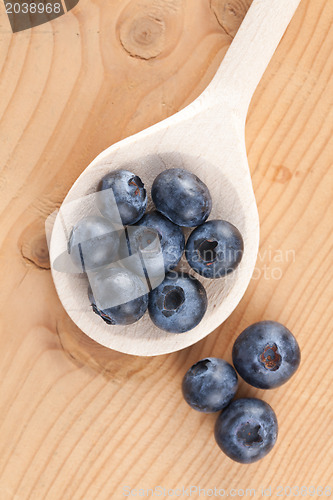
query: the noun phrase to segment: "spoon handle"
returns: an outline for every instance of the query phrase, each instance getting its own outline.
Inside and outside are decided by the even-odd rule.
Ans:
[[[254,0],[236,35],[215,76],[207,88],[207,97],[215,103],[221,100],[228,101],[235,111],[245,120],[249,104],[256,88],[301,0]]]

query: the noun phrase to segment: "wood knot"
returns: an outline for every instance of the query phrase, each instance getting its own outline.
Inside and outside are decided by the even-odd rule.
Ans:
[[[211,0],[211,8],[214,13],[217,20],[220,25],[225,31],[228,34],[233,37],[234,37],[238,30],[253,0]]]
[[[164,21],[148,16],[133,19],[131,23],[124,23],[120,29],[120,39],[123,47],[131,56],[141,58],[147,60],[158,56],[162,52],[165,39],[165,26],[163,22]]]
[[[40,221],[36,221],[27,227],[22,234],[19,241],[19,247],[22,255],[25,260],[30,263],[41,269],[50,269],[50,265],[48,248],[45,234],[44,229],[44,225]]]
[[[164,0],[163,2],[156,0],[146,0],[138,4],[133,1],[125,7],[118,21],[117,29],[120,42],[125,51],[131,56],[147,60],[155,58],[167,50],[169,43],[168,38],[175,39],[174,26],[179,24],[176,20],[176,15],[181,6],[180,0]]]
[[[284,184],[289,181],[292,177],[292,173],[289,168],[282,165],[275,168],[274,178],[273,179],[274,181],[279,183]]]

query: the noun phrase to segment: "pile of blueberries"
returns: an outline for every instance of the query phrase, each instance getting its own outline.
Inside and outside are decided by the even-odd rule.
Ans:
[[[184,398],[191,407],[201,412],[210,413],[223,410],[218,417],[215,426],[215,438],[218,445],[227,456],[235,461],[242,463],[252,463],[264,457],[273,447],[276,441],[278,432],[278,425],[276,416],[270,405],[262,400],[255,398],[241,398],[233,400],[238,387],[238,377],[236,371],[249,384],[257,388],[270,389],[278,387],[288,381],[298,368],[301,358],[299,346],[296,339],[288,329],[280,323],[272,321],[261,321],[246,328],[238,337],[233,345],[232,356],[234,367],[223,359],[215,358],[206,358],[199,361],[188,370],[183,379],[182,388]]]
[[[151,320],[160,329],[174,333],[183,333],[197,326],[207,310],[207,295],[204,287],[193,275],[175,270],[184,252],[190,267],[203,277],[213,279],[225,276],[234,270],[240,262],[243,254],[243,239],[238,229],[230,223],[221,219],[207,221],[212,208],[212,199],[208,188],[197,176],[182,168],[171,168],[160,173],[153,182],[151,195],[156,209],[146,213],[147,194],[141,179],[133,173],[123,169],[110,172],[100,182],[97,189],[97,206],[101,215],[84,217],[72,229],[68,243],[68,252],[74,264],[84,272],[89,272],[88,296],[94,312],[110,325],[129,325],[139,320],[148,309]],[[194,228],[186,242],[182,227]],[[121,230],[115,226],[115,207],[122,224]],[[151,279],[160,279],[155,287],[151,283]]]

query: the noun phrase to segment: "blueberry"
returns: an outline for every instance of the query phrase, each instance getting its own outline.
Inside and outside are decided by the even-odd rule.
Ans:
[[[193,230],[189,237],[186,245],[185,254],[189,264],[197,273],[207,278],[220,278],[234,271],[242,259],[244,245],[242,237],[239,231],[235,226],[228,222],[223,220],[211,220]]]
[[[159,328],[166,331],[176,333],[182,333],[192,329],[199,324],[205,313],[207,308],[207,296],[203,285],[195,278],[185,273],[178,273],[173,271],[167,274],[163,282],[157,287],[150,292],[148,310],[153,323]]]
[[[170,219],[171,221],[180,226],[191,227],[200,225],[207,219],[211,211],[212,205],[211,197],[207,186],[195,175],[186,170],[178,168],[172,168],[164,171],[158,175],[154,181],[151,192],[154,203],[158,211]]]
[[[132,324],[139,320],[147,310],[148,304],[148,296],[141,281],[137,276],[122,268],[109,268],[97,273],[93,276],[90,276],[91,281],[91,285],[88,290],[88,296],[94,312],[102,318],[107,324],[114,325],[127,325]]]
[[[83,272],[102,266],[109,264],[116,258],[119,245],[119,235],[110,221],[100,216],[89,216],[79,221],[73,228],[70,235],[68,243],[68,252],[74,264],[83,270]]]
[[[217,419],[215,427],[215,438],[217,443],[222,450],[228,457],[237,462],[244,463],[252,463],[264,457],[273,447],[276,441],[278,432],[278,425],[276,416],[270,405],[263,401],[255,398],[242,398],[231,402],[229,406],[223,410]]]
[[[122,251],[124,251],[124,256],[129,253],[131,255],[141,252],[145,264],[149,275],[164,277],[164,271],[169,271],[176,267],[183,253],[185,245],[185,239],[181,228],[156,211],[148,212],[135,226],[127,226],[127,244],[122,246]]]
[[[184,398],[191,407],[199,411],[207,413],[215,412],[221,410],[227,406],[236,394],[238,383],[238,378],[235,370],[229,363],[222,359],[216,358],[206,358],[199,361],[190,368],[185,375],[182,384],[182,390]]]
[[[117,170],[111,172],[103,177],[98,186],[98,191],[103,193],[97,197],[97,204],[100,211],[104,216],[112,220],[114,219],[114,201],[116,202],[122,222],[124,225],[137,223],[144,214],[147,204],[147,194],[141,179],[132,172],[125,170]],[[112,194],[110,190],[114,193]]]
[[[300,363],[300,348],[295,338],[292,334],[286,327],[279,323],[274,321],[261,321],[250,326],[243,331],[235,341],[232,354],[234,366],[240,375],[246,382],[255,387],[265,389],[275,388],[287,382],[296,371]]]

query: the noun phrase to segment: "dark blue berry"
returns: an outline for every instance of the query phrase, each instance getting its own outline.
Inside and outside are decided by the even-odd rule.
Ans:
[[[191,407],[199,411],[207,413],[215,412],[221,410],[227,406],[236,394],[238,383],[238,377],[233,367],[223,359],[215,358],[205,358],[193,365],[187,372],[184,377],[182,384],[182,390],[184,398]]]
[[[180,226],[191,227],[200,225],[207,219],[211,211],[212,205],[211,197],[207,187],[197,176],[186,170],[178,168],[172,168],[164,171],[158,175],[154,181],[152,188],[152,198],[157,210],[170,219],[171,221]]]
[[[229,406],[223,410],[216,421],[215,430],[215,438],[217,443],[222,450],[228,457],[237,462],[244,463],[252,463],[264,457],[273,447],[276,441],[278,432],[278,425],[276,416],[270,405],[263,401],[255,398],[242,398],[231,402]]]
[[[135,226],[127,226],[127,239],[126,246],[121,244],[123,256],[141,253],[148,275],[164,277],[164,273],[173,269],[178,263],[184,251],[185,241],[183,233],[181,228],[156,211],[148,212]]]
[[[222,220],[211,220],[193,230],[189,237],[186,245],[185,254],[189,264],[197,273],[207,278],[220,278],[234,271],[242,259],[244,245],[242,237],[237,228],[229,222]]]
[[[116,203],[122,222],[124,225],[137,223],[144,214],[147,204],[147,194],[141,179],[132,172],[125,170],[117,170],[111,172],[102,178],[98,186],[97,204],[100,211],[104,216],[114,221],[115,217],[115,203]]]
[[[192,329],[199,324],[205,313],[207,308],[207,296],[203,285],[196,279],[185,273],[178,273],[174,271],[167,274],[163,282],[149,293],[149,304],[148,308],[150,316],[155,325],[159,328],[166,331],[176,333],[182,333]]]
[[[255,387],[265,389],[275,388],[287,382],[296,371],[300,363],[301,356],[299,346],[295,338],[292,334],[286,327],[279,323],[274,321],[261,321],[250,326],[243,331],[235,341],[232,354],[234,366],[240,375],[246,382]]]
[[[116,259],[119,245],[119,235],[110,221],[104,217],[98,216],[89,216],[79,221],[73,228],[70,235],[68,243],[68,251],[74,264],[84,272],[90,270],[109,264]]]
[[[114,325],[129,325],[139,320],[144,314],[148,306],[148,295],[142,282],[137,276],[122,268],[109,268],[89,276],[91,285],[88,290],[88,296],[94,312],[102,318],[107,324]]]

